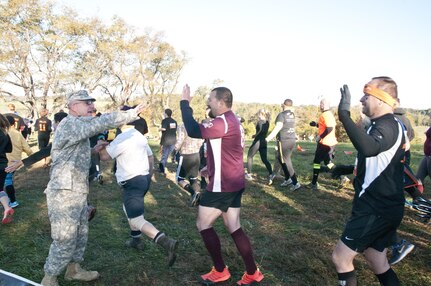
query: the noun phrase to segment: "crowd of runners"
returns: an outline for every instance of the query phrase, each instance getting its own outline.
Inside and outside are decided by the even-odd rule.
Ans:
[[[359,125],[352,118],[350,110],[351,98],[347,84],[340,88],[341,97],[338,107],[338,118],[357,152],[356,160],[350,165],[337,165],[334,161],[334,152],[337,144],[336,121],[327,98],[320,98],[320,117],[309,125],[317,128],[316,147],[313,160],[310,164],[310,183],[300,182],[291,157],[297,146],[295,110],[292,99],[285,99],[270,131],[270,113],[262,108],[257,115],[256,130],[244,164],[245,135],[241,122],[232,109],[234,97],[229,88],[221,87],[213,89],[207,99],[207,110],[205,118],[197,118],[190,106],[191,97],[189,85],[184,85],[180,105],[182,124],[178,125],[169,108],[164,110],[164,117],[158,130],[161,135],[159,164],[155,165],[155,155],[148,142],[148,126],[143,114],[146,105],[140,104],[133,107],[123,106],[120,110],[105,114],[97,113],[94,99],[84,90],[69,93],[66,98],[67,113],[60,111],[50,120],[48,110],[44,108],[33,125],[18,115],[13,104],[9,104],[9,112],[0,116],[0,201],[4,209],[2,223],[6,225],[11,223],[19,205],[14,186],[14,173],[22,166],[28,166],[43,159],[43,167],[50,168],[50,178],[45,190],[52,241],[44,267],[43,285],[58,285],[58,276],[65,270],[67,280],[91,281],[99,278],[99,272],[86,270],[81,267],[88,237],[88,221],[94,217],[96,210],[88,201],[89,186],[94,181],[104,184],[100,161],[115,160],[115,178],[122,191],[122,205],[130,227],[130,238],[124,244],[139,250],[143,250],[142,233],[166,251],[168,267],[174,265],[178,252],[178,240],[167,235],[144,217],[144,197],[150,189],[154,171],[166,176],[169,157],[175,162],[177,184],[190,195],[189,205],[197,208],[197,228],[212,261],[210,272],[198,275],[201,285],[213,285],[229,280],[231,275],[222,255],[220,238],[213,225],[220,216],[243,261],[245,270],[236,285],[250,285],[264,280],[264,275],[257,266],[249,238],[241,226],[240,214],[242,197],[246,190],[246,182],[255,180],[257,175],[253,173],[253,158],[258,151],[267,172],[267,183],[272,186],[280,171],[284,179],[279,187],[292,191],[307,189],[320,191],[319,174],[325,172],[344,183],[350,183],[349,174],[355,191],[351,215],[332,253],[332,260],[338,276],[338,285],[349,286],[358,285],[353,261],[358,254],[362,254],[381,285],[401,285],[391,265],[399,262],[414,248],[413,244],[397,236],[397,230],[403,218],[405,202],[404,189],[412,198],[411,205],[429,219],[431,204],[423,196],[423,181],[431,172],[431,128],[427,130],[423,158],[415,176],[410,167],[410,141],[415,137],[414,130],[401,107],[396,82],[388,77],[375,77],[365,84],[361,100],[364,125]],[[267,156],[268,142],[276,139],[276,161],[271,163]],[[36,131],[39,151],[34,152],[27,142],[30,131]],[[393,250],[388,262],[387,249]],[[28,157],[21,159],[24,152]]]

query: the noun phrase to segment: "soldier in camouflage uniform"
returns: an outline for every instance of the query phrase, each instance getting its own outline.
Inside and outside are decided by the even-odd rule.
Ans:
[[[138,119],[138,115],[143,109],[144,105],[139,105],[134,109],[123,112],[117,112],[105,114],[100,117],[91,117],[95,99],[89,96],[85,89],[67,95],[67,105],[70,114],[58,125],[51,152],[52,164],[50,171],[50,180],[45,191],[47,198],[48,213],[51,224],[51,236],[53,240],[44,266],[45,276],[42,281],[42,285],[58,286],[57,277],[67,266],[65,280],[74,280],[89,281],[97,279],[100,274],[96,271],[87,271],[82,269],[78,263],[82,262],[88,236],[87,203],[87,197],[89,189],[88,172],[90,165],[91,151],[89,138],[107,129],[114,128]],[[98,152],[104,146],[100,144],[93,147],[93,152]]]

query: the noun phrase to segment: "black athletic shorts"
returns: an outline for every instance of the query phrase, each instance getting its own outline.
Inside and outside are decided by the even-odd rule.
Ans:
[[[347,223],[341,237],[341,241],[354,251],[361,252],[370,247],[382,252],[386,247],[393,245],[396,241],[396,231],[399,225],[380,216],[372,214],[353,214]]]
[[[146,175],[139,175],[134,177],[130,179],[119,183],[123,191],[123,204],[128,218],[132,219],[141,215],[144,215],[144,198],[146,194],[149,189],[151,181],[150,174]]]
[[[241,191],[233,192],[211,192],[205,191],[201,196],[199,204],[200,206],[211,207],[219,209],[224,212],[227,212],[228,208],[232,207],[233,208],[241,208],[241,200],[244,189],[239,190]]]
[[[318,143],[316,149],[314,158],[313,163],[315,164],[319,164],[323,161],[325,164],[326,166],[330,161],[331,159],[329,153],[332,147],[324,145],[320,143]]]

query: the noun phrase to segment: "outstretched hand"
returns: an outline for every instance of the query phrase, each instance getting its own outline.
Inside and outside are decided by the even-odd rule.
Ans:
[[[343,86],[344,87],[340,88],[341,96],[340,102],[338,107],[338,111],[340,114],[340,111],[350,111],[351,99],[351,95],[349,89],[347,85],[343,85]]]
[[[98,140],[96,145],[93,147],[92,151],[94,154],[98,153],[107,146],[109,145],[109,142],[102,140]]]
[[[145,108],[146,104],[142,103],[141,103],[137,105],[134,109],[136,113],[136,115],[139,115]]]
[[[22,161],[20,160],[16,161],[13,161],[13,163],[6,167],[5,170],[6,173],[10,173],[15,171],[24,165]]]

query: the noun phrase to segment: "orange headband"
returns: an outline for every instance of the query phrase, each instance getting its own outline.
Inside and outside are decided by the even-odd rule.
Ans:
[[[397,101],[391,96],[386,92],[380,89],[375,87],[368,84],[367,83],[364,87],[363,92],[367,94],[371,95],[383,101],[392,107],[395,107],[397,103]]]

